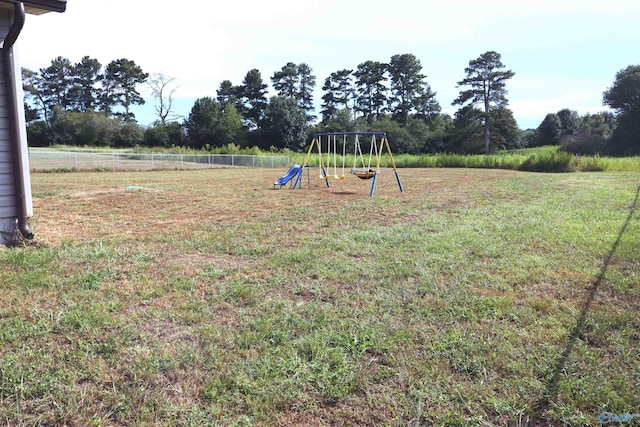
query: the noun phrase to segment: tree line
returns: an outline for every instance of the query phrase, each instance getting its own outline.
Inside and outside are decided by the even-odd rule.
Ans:
[[[540,145],[563,145],[568,151],[588,153],[634,153],[640,151],[637,135],[640,86],[639,67],[631,67],[618,73],[613,86],[604,94],[603,101],[617,112],[579,115],[573,110],[565,109],[547,115],[537,129],[520,130],[508,105],[507,82],[516,74],[503,65],[500,53],[489,51],[470,61],[463,79],[457,83],[461,93],[452,103],[460,107],[453,117],[443,113],[417,57],[411,54],[393,55],[388,62],[366,61],[353,68],[334,71],[323,81],[319,117],[315,109],[316,77],[308,64],[289,62],[270,76],[274,95],[268,98],[269,88],[258,69],[249,70],[239,85],[225,79],[218,86],[215,97],[203,97],[196,100],[187,117],[180,120],[171,109],[177,88],[172,85],[174,79],[157,73],[150,76],[132,61],[124,58],[113,61],[103,68],[98,61],[87,56],[75,64],[62,57],[55,58],[49,67],[35,71],[23,69],[29,141],[34,145],[66,144],[71,145],[102,145],[118,147],[145,146],[183,146],[199,149],[220,147],[232,143],[241,147],[257,147],[264,150],[284,149],[303,150],[313,133],[337,131],[387,131],[397,153],[428,153],[439,152],[478,153]],[[137,124],[131,106],[146,103],[136,88],[143,84],[148,85],[154,99],[157,118],[153,125],[143,128]]]

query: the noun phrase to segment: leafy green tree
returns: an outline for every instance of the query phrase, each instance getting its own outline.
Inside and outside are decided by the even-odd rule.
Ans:
[[[145,129],[144,134],[144,145],[152,147],[159,147],[184,146],[184,131],[181,124],[175,121],[164,124],[157,122],[154,125]]]
[[[438,153],[446,150],[446,138],[453,127],[453,119],[447,114],[442,114],[432,115],[426,121],[418,116],[414,117],[425,123],[428,127],[428,133],[421,149],[421,153]]]
[[[266,97],[268,85],[263,82],[261,74],[258,69],[252,69],[246,75],[241,86],[237,89],[237,94],[240,99],[239,111],[245,120],[245,124],[249,129],[254,130],[259,128],[264,118],[266,109],[268,102]]]
[[[219,87],[216,92],[217,96],[217,100],[221,105],[225,106],[228,104],[234,105],[237,109],[239,107],[240,103],[239,99],[240,97],[241,88],[238,86],[234,86],[230,80],[225,80],[220,83]]]
[[[47,101],[44,96],[43,85],[44,83],[40,74],[32,70],[26,68],[22,68],[22,78],[23,88],[25,95],[25,103],[30,107],[25,111],[34,110],[37,112],[37,118],[44,117],[45,123],[49,123],[50,116],[50,112]]]
[[[391,145],[391,148],[394,154],[401,154],[413,151],[414,148],[419,144],[416,140],[415,136],[411,134],[409,130],[410,126],[405,125],[400,123],[387,114],[382,116],[372,123],[371,130],[375,132],[385,132]]]
[[[407,124],[410,114],[419,111],[422,116],[426,116],[439,113],[440,109],[439,105],[435,101],[435,95],[425,81],[426,76],[421,73],[422,67],[420,61],[412,54],[393,55],[388,66],[388,70],[390,77],[390,87],[392,95],[389,101],[389,106],[394,118],[401,123]]]
[[[58,57],[54,59],[49,67],[40,69],[38,73],[28,69],[22,69],[23,85],[27,101],[44,116],[45,122],[49,123],[54,108],[81,112],[95,109],[98,92],[97,85],[101,78],[100,73],[101,64],[96,60],[85,56],[81,61],[74,65],[66,58]]]
[[[194,104],[188,117],[185,121],[184,125],[187,135],[187,139],[191,147],[199,149],[208,145],[212,147],[219,147],[231,143],[238,143],[242,141],[244,132],[241,116],[235,107],[229,104],[223,107],[219,102],[209,97],[197,99]]]
[[[322,97],[323,100],[321,113],[324,121],[336,118],[338,113],[339,109],[347,109],[349,101],[353,95],[352,78],[353,70],[344,69],[332,73],[326,78],[322,90],[326,92]]]
[[[482,120],[484,135],[484,152],[489,153],[490,117],[491,109],[504,108],[508,105],[506,85],[506,81],[512,78],[516,74],[510,70],[504,70],[505,66],[501,63],[501,55],[494,51],[489,51],[484,53],[479,58],[469,61],[469,66],[465,68],[466,77],[461,81],[457,83],[459,87],[469,87],[469,89],[461,91],[459,96],[453,101],[453,105],[459,105],[464,106],[465,104],[474,105],[478,103],[483,104],[483,113],[477,118]]]
[[[294,98],[287,98],[278,96],[274,96],[270,100],[267,110],[264,129],[266,133],[269,146],[280,148],[287,148],[297,151],[303,149],[306,145],[307,116],[304,110],[298,104]]]
[[[168,147],[171,145],[168,133],[166,131],[166,126],[159,122],[157,122],[153,125],[148,127],[144,130],[144,145],[150,147]]]
[[[612,135],[617,123],[617,119],[614,113],[608,112],[602,112],[594,114],[587,114],[578,118],[577,125],[577,132],[581,132],[599,136],[605,139],[609,138]]]
[[[46,123],[50,123],[55,108],[67,109],[71,103],[71,93],[73,77],[73,66],[68,59],[62,57],[58,57],[51,61],[50,67],[42,68],[37,72],[27,69],[22,68],[22,73],[23,87],[27,101],[40,111]]]
[[[316,78],[312,73],[312,69],[305,63],[301,63],[297,67],[299,82],[297,98],[300,107],[306,112],[307,120],[309,123],[317,118],[313,114],[314,109],[313,100],[313,94],[316,84]]]
[[[335,118],[339,112],[338,105],[335,94],[331,89],[331,85],[330,78],[327,78],[322,88],[325,92],[322,97],[323,102],[322,103],[320,112],[322,116],[322,121],[327,122]]]
[[[640,65],[631,65],[616,74],[615,80],[613,86],[606,90],[603,95],[603,102],[614,110],[619,114],[637,113],[640,112]]]
[[[551,113],[546,115],[544,119],[538,127],[536,134],[536,146],[553,145],[559,145],[562,134],[562,124],[557,114]]]
[[[307,64],[303,63],[297,65],[289,61],[280,71],[275,72],[271,79],[274,87],[280,97],[294,99],[300,107],[306,112],[308,122],[316,118],[312,113],[314,109],[313,102],[313,93],[316,83],[316,77],[312,74],[312,70]]]
[[[175,121],[167,123],[164,127],[164,130],[169,137],[168,146],[183,146],[185,139],[185,132],[182,124],[178,122]]]
[[[481,119],[484,116],[482,110],[478,109],[473,104],[462,106],[454,115],[453,122],[453,126],[447,138],[447,151],[459,153],[481,153],[483,150],[483,125]]]
[[[406,124],[400,124],[401,133],[398,135],[392,134],[394,137],[393,141],[397,146],[395,150],[398,154],[402,153],[413,154],[419,154],[425,151],[425,147],[429,138],[430,131],[426,123],[422,120],[416,117],[409,117]]]
[[[436,144],[435,139],[442,139],[442,134],[435,134],[423,120],[414,116],[410,116],[406,124],[402,124],[395,120],[389,115],[384,115],[380,119],[373,122],[371,130],[378,132],[385,132],[388,136],[392,151],[396,154],[418,154],[433,151],[439,151],[430,146]],[[443,144],[439,140],[437,144]]]
[[[84,112],[67,111],[57,107],[53,112],[52,117],[52,121],[48,133],[48,137],[50,144],[57,144],[77,146],[99,146],[112,147],[116,146],[117,137],[122,125],[122,120],[119,118],[111,118],[103,114],[90,111]]]
[[[610,140],[612,152],[619,154],[636,154],[640,152],[640,65],[631,65],[616,74],[615,80],[612,86],[603,93],[603,103],[617,112],[617,125]]]
[[[280,97],[298,99],[298,67],[295,63],[289,62],[280,70],[275,72],[271,79],[274,88]]]
[[[493,136],[493,148],[496,150],[507,150],[520,148],[524,147],[521,141],[521,132],[511,110],[507,108],[499,108],[490,111],[491,133]]]
[[[114,141],[114,147],[136,147],[142,144],[144,140],[144,131],[137,123],[130,121],[123,121],[120,126],[115,136]]]
[[[55,58],[49,67],[40,69],[38,73],[27,69],[22,70],[26,109],[30,123],[28,133],[38,145],[60,144],[106,146],[136,146],[143,142],[143,132],[137,124],[126,122],[135,119],[128,109],[131,105],[145,103],[135,86],[145,81],[148,76],[132,61],[121,59],[110,63],[105,72],[101,74],[101,64],[95,59],[85,56],[77,63],[72,65],[68,59],[61,57]],[[113,108],[119,106],[124,107],[124,113],[117,113],[115,119],[111,115]],[[44,122],[37,121],[41,113],[44,118]],[[101,114],[96,113],[96,109],[102,109]]]
[[[522,130],[521,133],[521,143],[522,147],[535,147],[537,143],[537,130],[535,129],[527,128],[529,129]]]
[[[435,97],[436,93],[431,91],[429,87],[427,86],[420,95],[417,96],[414,102],[414,107],[416,111],[416,116],[428,124],[440,117],[441,107]]]
[[[613,134],[616,124],[616,118],[614,114],[610,112],[602,112],[595,114],[587,114],[577,119],[575,132],[563,138],[561,142],[561,146],[563,150],[571,153],[587,155],[607,154],[607,143]]]
[[[103,77],[103,89],[100,101],[102,111],[109,113],[113,113],[114,108],[120,106],[124,108],[124,112],[116,112],[115,115],[120,116],[126,121],[135,121],[135,115],[129,111],[132,105],[143,105],[145,101],[137,90],[137,86],[146,82],[148,75],[135,62],[124,58],[113,61],[107,65]]]
[[[579,116],[576,111],[567,108],[559,110],[556,114],[560,122],[561,132],[562,137],[569,135],[571,135],[577,131]]]
[[[67,109],[71,102],[70,95],[74,73],[73,66],[68,59],[59,56],[53,60],[50,66],[46,68],[40,69],[41,81],[43,84],[43,95],[47,102],[50,109],[54,107],[59,107],[63,109]]]
[[[381,119],[386,110],[385,106],[388,101],[388,89],[386,85],[387,77],[387,64],[371,61],[367,61],[359,65],[353,75],[356,80],[355,84],[356,98],[356,110],[363,114],[370,126],[374,122],[372,121]]]
[[[71,110],[82,112],[90,110],[95,110],[97,106],[97,99],[99,94],[97,85],[101,79],[101,65],[98,60],[85,56],[81,61],[75,64],[71,70],[71,86],[69,90],[69,105]]]
[[[37,120],[31,122],[27,124],[27,140],[29,146],[38,147],[46,147],[51,144],[50,133],[50,127],[45,121],[41,120]]]
[[[32,106],[26,102],[23,103],[25,114],[25,119],[26,123],[32,122],[35,121],[40,120],[40,113],[38,109]]]
[[[478,154],[484,152],[484,128],[483,124],[479,119],[483,114],[482,110],[472,105],[467,105],[457,111],[453,123],[453,127],[447,136],[440,136],[441,139],[447,141],[447,150],[459,153],[467,153]],[[513,115],[512,111],[506,108],[499,108],[490,111],[491,132],[493,136],[493,150],[512,149],[523,147],[521,132]],[[447,121],[444,126],[448,126]]]
[[[339,132],[353,132],[358,130],[357,121],[353,118],[351,109],[344,108],[336,111],[333,117],[325,119],[320,123],[308,131],[310,135],[318,133]],[[359,128],[364,129],[364,125]]]

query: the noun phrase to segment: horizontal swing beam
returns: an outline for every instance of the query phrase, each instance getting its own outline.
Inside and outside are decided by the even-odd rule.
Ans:
[[[330,132],[328,133],[322,133],[314,134],[314,138],[320,137],[323,136],[334,136],[355,135],[372,136],[370,135],[381,136],[386,137],[386,132]]]

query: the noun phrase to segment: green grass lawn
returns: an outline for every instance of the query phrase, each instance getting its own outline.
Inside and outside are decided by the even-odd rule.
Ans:
[[[640,413],[640,201],[640,172],[549,174],[483,169],[400,169],[405,191],[400,193],[391,175],[380,175],[375,198],[368,197],[370,182],[348,177],[328,189],[312,175],[313,189],[274,190],[271,183],[286,170],[215,169],[202,171],[110,172],[33,174],[35,242],[0,251],[0,422],[7,425],[184,426],[386,425],[391,426],[596,426],[601,413]]]

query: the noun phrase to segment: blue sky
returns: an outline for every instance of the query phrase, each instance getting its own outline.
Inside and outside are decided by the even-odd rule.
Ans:
[[[176,113],[187,116],[196,98],[215,95],[220,82],[226,79],[239,85],[249,69],[257,68],[270,86],[270,76],[288,62],[309,64],[317,78],[316,101],[323,95],[320,88],[331,72],[346,68],[353,69],[366,60],[387,61],[395,54],[412,53],[420,60],[426,78],[444,111],[452,114],[457,108],[450,105],[461,89],[456,87],[470,61],[491,50],[500,52],[503,63],[516,74],[507,84],[509,104],[521,128],[536,128],[548,113],[569,107],[581,114],[603,111],[602,94],[613,83],[616,73],[629,65],[640,64],[640,2],[628,0],[563,0],[526,2],[501,0],[469,1],[398,0],[386,2],[371,0],[251,0],[228,2],[205,0],[67,0],[67,12],[28,17],[19,41],[21,66],[35,70],[48,66],[53,58],[61,55],[76,63],[86,54],[105,65],[118,58],[132,59],[148,73],[160,73],[175,78]],[[139,122],[145,126],[154,120],[154,102],[147,87],[139,87],[148,104],[135,110]]]

